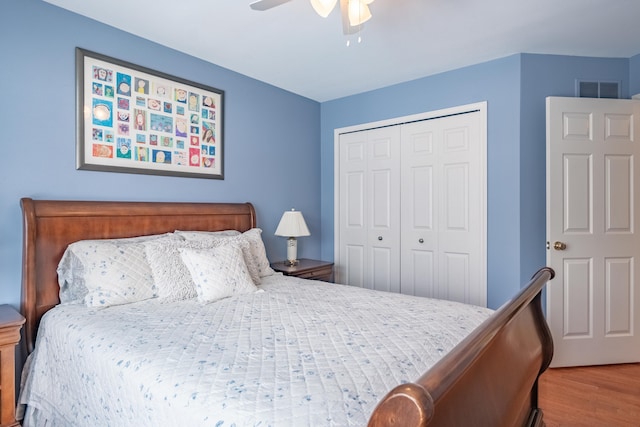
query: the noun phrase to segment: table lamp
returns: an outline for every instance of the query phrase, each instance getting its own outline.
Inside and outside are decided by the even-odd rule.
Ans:
[[[294,265],[298,263],[297,256],[297,241],[296,237],[305,236],[309,236],[310,233],[303,216],[301,212],[293,209],[290,211],[285,211],[280,221],[274,235],[288,237],[287,244],[287,260],[285,264],[290,265]]]

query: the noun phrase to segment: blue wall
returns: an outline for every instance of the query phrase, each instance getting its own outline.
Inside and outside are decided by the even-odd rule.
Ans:
[[[521,282],[528,280],[538,267],[546,264],[546,97],[551,96],[575,97],[575,80],[606,81],[620,81],[621,98],[629,98],[629,59],[611,59],[542,55],[522,55],[522,79],[520,114],[521,118],[520,141],[521,150],[520,165],[520,195],[521,243],[520,250]]]
[[[0,171],[0,302],[18,306],[20,298],[22,226],[19,198],[24,197],[47,199],[172,201],[251,201],[255,206],[269,256],[275,260],[286,257],[285,239],[272,236],[282,213],[292,207],[303,211],[312,235],[299,241],[299,256],[317,258],[320,254],[320,161],[320,104],[118,30],[37,0],[3,0],[0,9],[0,121],[3,161]],[[225,90],[225,180],[218,180],[82,171],[75,170],[75,50],[77,46],[217,88]]]
[[[546,154],[545,96],[575,96],[575,79],[615,80],[621,82],[622,96],[627,98],[629,90],[629,60],[522,54],[504,58],[385,88],[324,103],[321,107],[322,141],[322,258],[332,259],[334,250],[333,226],[334,206],[333,192],[334,180],[334,129],[343,127],[487,100],[488,106],[487,176],[488,242],[488,306],[495,308],[510,298],[533,273],[546,262],[545,240],[546,236],[545,158]],[[640,59],[635,58],[636,70],[640,70]],[[640,75],[635,80],[640,84]]]

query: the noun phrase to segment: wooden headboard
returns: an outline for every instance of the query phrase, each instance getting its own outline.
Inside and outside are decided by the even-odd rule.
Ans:
[[[43,314],[59,302],[59,288],[56,269],[64,251],[71,242],[87,239],[120,238],[164,233],[176,230],[193,230],[214,231],[230,229],[245,231],[256,226],[255,208],[249,203],[180,203],[158,202],[104,202],[35,200],[23,197],[21,204],[23,215],[23,266],[21,311],[26,319],[25,338],[29,354],[33,349],[38,325]]]

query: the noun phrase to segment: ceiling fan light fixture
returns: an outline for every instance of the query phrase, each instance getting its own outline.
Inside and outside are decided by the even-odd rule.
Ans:
[[[349,22],[351,26],[357,26],[361,25],[370,19],[372,16],[369,9],[368,4],[374,0],[348,0],[348,14]]]
[[[328,16],[335,6],[338,0],[310,0],[311,4],[318,15],[324,18]]]

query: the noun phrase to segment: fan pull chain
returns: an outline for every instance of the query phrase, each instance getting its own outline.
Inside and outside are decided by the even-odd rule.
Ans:
[[[357,36],[357,42],[359,45],[362,41],[361,32],[361,26],[359,26],[360,28],[358,29]],[[347,38],[346,47],[350,47],[351,43],[351,39],[349,38]]]

